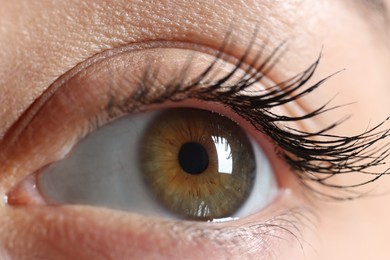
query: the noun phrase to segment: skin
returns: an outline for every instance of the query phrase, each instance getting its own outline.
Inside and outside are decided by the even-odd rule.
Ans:
[[[347,68],[315,92],[297,103],[300,110],[310,111],[339,93],[333,104],[357,103],[326,114],[303,125],[298,125],[299,129],[321,128],[331,124],[342,115],[354,114],[352,118],[338,127],[333,133],[348,136],[363,132],[368,126],[377,124],[389,116],[388,101],[390,96],[389,79],[390,55],[387,32],[380,20],[371,25],[350,4],[339,1],[247,1],[196,1],[156,1],[152,4],[146,1],[100,1],[94,4],[87,1],[1,1],[0,6],[0,123],[0,194],[4,195],[38,168],[60,157],[56,152],[63,143],[44,140],[69,140],[72,132],[61,132],[61,136],[45,134],[39,126],[48,124],[47,129],[56,125],[45,116],[27,131],[36,139],[21,137],[18,147],[8,148],[7,141],[12,135],[13,125],[31,105],[46,89],[73,68],[93,56],[108,50],[149,42],[163,42],[174,49],[178,42],[186,43],[186,49],[202,52],[204,46],[216,51],[221,46],[231,25],[233,43],[225,50],[230,56],[239,58],[246,49],[253,36],[257,23],[259,29],[251,52],[256,53],[266,40],[268,54],[281,42],[288,38],[288,50],[268,77],[275,82],[291,77],[308,67],[317,57],[323,45],[323,59],[311,82],[315,82],[337,71]],[[374,191],[370,196],[346,202],[327,201],[316,197],[302,187],[286,165],[279,163],[276,173],[280,186],[291,194],[282,196],[261,212],[235,221],[220,224],[193,222],[156,218],[95,207],[75,206],[50,207],[39,205],[10,206],[0,201],[0,259],[67,259],[173,258],[224,258],[325,259],[389,259],[388,232],[390,228],[389,190],[390,179],[386,176],[360,191]],[[297,221],[298,238],[280,230],[275,231],[280,240],[249,228],[249,225],[274,222],[280,225],[281,216],[294,207],[298,211],[288,216],[287,228],[294,229],[290,221]],[[352,184],[366,179],[358,174],[351,174],[343,178],[336,178],[336,184]],[[66,109],[58,105],[58,109],[50,109],[65,119]],[[268,149],[271,162],[277,164],[281,161]],[[378,171],[386,171],[390,163],[389,157],[386,162]],[[285,112],[295,115],[296,110],[287,106]],[[76,86],[82,79],[73,79],[72,85]],[[250,65],[250,56],[246,61]]]

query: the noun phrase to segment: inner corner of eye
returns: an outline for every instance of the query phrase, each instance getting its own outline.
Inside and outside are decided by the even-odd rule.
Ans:
[[[230,119],[218,113],[194,108],[170,108],[161,110],[126,116],[98,129],[83,140],[74,148],[67,158],[47,166],[37,177],[37,186],[41,194],[46,200],[61,204],[77,204],[98,206],[148,215],[205,221],[230,218],[240,218],[258,212],[270,204],[276,196],[277,186],[270,162],[258,144],[248,135],[246,130]]]

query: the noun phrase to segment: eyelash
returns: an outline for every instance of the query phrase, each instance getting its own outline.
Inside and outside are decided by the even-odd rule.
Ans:
[[[334,123],[318,131],[303,131],[287,126],[285,122],[294,122],[314,118],[329,111],[336,109],[342,106],[328,107],[330,100],[318,108],[301,116],[297,117],[276,114],[272,112],[273,108],[293,102],[315,90],[338,72],[322,79],[312,85],[308,85],[320,62],[322,54],[322,50],[318,57],[307,69],[291,78],[255,92],[250,88],[257,83],[265,81],[265,77],[278,63],[285,51],[285,41],[276,47],[262,63],[258,64],[263,54],[266,44],[255,54],[250,64],[244,63],[251,53],[256,36],[256,32],[245,51],[235,63],[233,69],[220,78],[213,78],[212,74],[218,61],[224,61],[230,34],[228,34],[209,66],[193,80],[186,83],[184,79],[191,65],[191,57],[175,78],[158,91],[154,87],[158,72],[146,67],[133,95],[129,96],[119,101],[114,93],[108,93],[108,101],[104,109],[106,115],[99,115],[90,119],[89,126],[81,130],[80,137],[92,131],[102,124],[124,114],[143,111],[149,105],[161,104],[168,101],[177,103],[189,99],[194,99],[211,103],[216,102],[225,106],[250,124],[258,131],[268,136],[274,145],[276,154],[287,163],[302,185],[314,194],[322,198],[336,200],[348,200],[361,197],[361,193],[357,192],[354,188],[374,182],[384,175],[389,174],[389,168],[381,172],[375,172],[376,167],[385,164],[385,160],[390,154],[390,142],[383,141],[390,136],[390,129],[380,130],[390,118],[386,119],[382,122],[358,135],[350,136],[333,135],[328,133],[349,118],[344,119]],[[34,116],[58,89],[49,88],[46,94],[33,103],[22,118],[8,131],[9,137],[4,139],[4,146],[12,146]],[[368,176],[369,180],[352,185],[336,185],[331,182],[332,177],[351,173],[360,173]],[[230,83],[239,72],[243,73],[238,79]],[[328,189],[317,189],[314,185],[319,185]],[[376,147],[382,141],[385,143],[380,146]]]
[[[378,148],[374,147],[378,142],[390,136],[390,129],[377,131],[381,127],[390,119],[388,118],[379,124],[358,135],[350,136],[333,135],[327,133],[347,120],[348,118],[338,121],[319,131],[313,132],[307,132],[286,126],[282,123],[310,119],[342,106],[327,107],[331,100],[318,108],[302,116],[294,117],[275,114],[270,109],[295,101],[315,90],[338,72],[326,77],[312,85],[305,87],[314,74],[321,60],[322,50],[314,63],[302,72],[291,78],[267,88],[267,93],[259,93],[254,96],[254,92],[245,93],[248,88],[261,81],[277,64],[283,53],[284,43],[280,44],[261,64],[256,65],[262,56],[262,51],[265,47],[257,53],[249,67],[244,62],[248,57],[253,45],[253,40],[249,45],[245,52],[234,65],[233,69],[223,77],[214,79],[210,76],[218,61],[221,60],[228,42],[227,37],[218,52],[213,62],[192,82],[184,83],[184,77],[191,64],[191,59],[180,73],[180,77],[174,79],[164,87],[164,92],[153,93],[153,81],[157,78],[158,71],[146,70],[137,87],[138,91],[120,104],[115,101],[109,102],[105,108],[110,118],[118,114],[141,111],[140,106],[163,103],[168,101],[179,102],[188,99],[195,99],[207,102],[218,102],[228,107],[251,124],[254,128],[270,137],[275,145],[278,156],[288,164],[304,186],[321,197],[339,200],[347,200],[356,198],[361,195],[352,189],[375,181],[389,171],[380,172],[370,171],[375,167],[384,164],[384,160],[390,155],[389,143]],[[332,177],[353,172],[374,176],[367,181],[352,185],[334,185],[329,181]],[[333,190],[343,190],[341,194],[332,194],[312,188],[311,183],[319,184]],[[233,84],[225,84],[241,70],[245,73]]]

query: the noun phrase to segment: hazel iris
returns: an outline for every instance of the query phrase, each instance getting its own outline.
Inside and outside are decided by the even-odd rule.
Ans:
[[[198,109],[180,108],[165,110],[154,118],[144,133],[140,146],[140,165],[142,177],[152,193],[159,202],[172,213],[185,218],[199,220],[208,220],[232,216],[244,204],[252,189],[255,177],[255,160],[251,142],[243,130],[233,121],[216,113]]]

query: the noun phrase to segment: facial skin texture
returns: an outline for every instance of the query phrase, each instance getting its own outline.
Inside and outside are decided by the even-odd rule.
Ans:
[[[311,124],[325,126],[332,123],[342,115],[354,114],[334,132],[347,136],[362,133],[369,125],[375,125],[389,116],[390,87],[389,82],[390,55],[387,31],[384,24],[371,24],[349,4],[334,0],[266,1],[261,0],[243,1],[127,1],[31,1],[27,0],[11,1],[2,0],[0,4],[0,139],[28,107],[56,80],[78,64],[99,53],[126,45],[157,41],[186,43],[218,49],[232,27],[234,43],[226,50],[231,56],[240,57],[253,36],[255,28],[259,28],[254,45],[253,53],[267,41],[266,53],[288,38],[288,49],[268,78],[276,82],[293,76],[315,61],[323,45],[323,59],[314,77],[313,83],[341,69],[346,69],[298,104],[305,110],[315,109],[338,93],[335,105],[357,102],[350,106],[326,114]],[[293,242],[287,244],[274,239],[267,244],[245,241],[245,231],[256,237],[256,232],[243,230],[227,232],[230,228],[251,223],[263,223],[295,205],[296,201],[285,201],[239,223],[227,222],[220,230],[209,224],[163,220],[92,207],[68,206],[55,208],[35,206],[13,207],[0,202],[0,259],[38,258],[119,259],[124,256],[144,259],[181,257],[206,258],[253,258],[255,254],[263,252],[258,258],[299,259],[389,259],[388,240],[390,212],[389,178],[384,176],[371,187],[378,196],[370,196],[346,202],[326,201],[310,196],[310,191],[302,191],[291,173],[283,180],[304,201],[299,205],[310,208],[311,213],[300,213],[316,223],[303,225],[301,244]],[[0,161],[0,192],[2,196],[26,176],[16,168],[4,167],[18,164],[13,157],[7,157],[7,163]],[[342,182],[350,184],[358,182],[360,175],[349,174]],[[270,249],[257,252],[252,247],[258,246]],[[41,154],[41,160],[46,160],[50,154]],[[390,166],[387,158],[387,166],[383,166],[382,171]],[[291,171],[286,166],[281,171]]]

